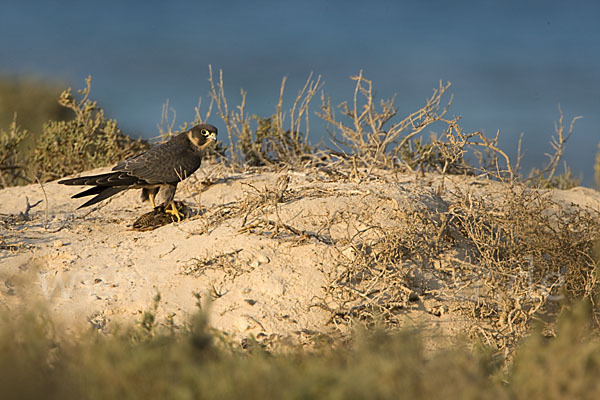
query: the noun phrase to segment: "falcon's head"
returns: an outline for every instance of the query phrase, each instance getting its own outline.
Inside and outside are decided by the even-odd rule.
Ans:
[[[212,125],[208,124],[200,124],[190,128],[187,132],[187,137],[197,150],[203,150],[211,144],[215,142],[218,131],[216,127]]]

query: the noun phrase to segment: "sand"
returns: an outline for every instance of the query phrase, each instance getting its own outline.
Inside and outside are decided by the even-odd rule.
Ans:
[[[146,232],[134,231],[131,226],[135,219],[150,210],[150,204],[140,202],[138,189],[127,191],[98,206],[76,211],[82,200],[69,197],[82,189],[52,182],[0,190],[0,307],[17,313],[25,305],[40,305],[47,309],[64,332],[76,334],[90,328],[109,334],[118,326],[140,323],[143,312],[152,308],[153,298],[160,293],[156,319],[159,324],[180,328],[201,308],[208,312],[210,325],[237,341],[248,337],[301,339],[305,336],[338,329],[332,318],[333,305],[326,291],[342,257],[352,260],[353,249],[331,244],[347,236],[349,228],[358,229],[370,221],[351,220],[330,225],[327,231],[319,229],[338,214],[358,215],[357,210],[373,207],[379,223],[386,224],[386,210],[409,204],[441,212],[449,206],[444,198],[436,194],[442,178],[436,175],[392,174],[361,180],[343,179],[328,171],[295,172],[291,171],[271,172],[258,170],[239,174],[211,165],[203,167],[180,186],[176,196],[198,212],[196,216]],[[460,331],[464,321],[459,315],[444,311],[443,299],[416,292],[404,310],[407,320],[425,322],[431,329],[448,332]],[[564,206],[587,207],[600,211],[600,194],[593,189],[576,188],[566,191],[554,191],[551,195]],[[445,178],[445,186],[480,191],[497,190],[501,184],[472,177]],[[285,180],[290,182],[278,200],[278,188]],[[87,173],[99,173],[108,169],[98,169]]]

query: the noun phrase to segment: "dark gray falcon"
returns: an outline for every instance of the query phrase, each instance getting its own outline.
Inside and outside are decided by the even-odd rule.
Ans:
[[[90,206],[110,197],[124,190],[135,188],[142,188],[142,200],[150,199],[152,206],[156,208],[155,197],[161,189],[165,198],[164,206],[165,212],[173,214],[179,222],[181,215],[177,209],[173,200],[178,183],[189,176],[197,170],[201,163],[202,151],[216,141],[217,128],[208,124],[199,124],[175,136],[168,141],[154,147],[143,153],[120,162],[108,173],[61,180],[57,183],[69,185],[92,185],[95,186],[72,196],[74,198],[96,195],[78,208]]]

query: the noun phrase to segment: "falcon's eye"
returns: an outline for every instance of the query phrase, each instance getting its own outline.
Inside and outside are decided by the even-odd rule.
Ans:
[[[207,136],[208,136],[210,132],[208,130],[204,129],[202,129],[201,132],[202,135]]]

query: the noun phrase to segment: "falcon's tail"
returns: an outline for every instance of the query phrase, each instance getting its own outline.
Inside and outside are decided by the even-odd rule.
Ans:
[[[116,174],[113,172],[103,174],[90,176],[83,176],[75,178],[65,179],[57,181],[59,184],[72,185],[97,185],[101,181],[106,181],[110,178]]]
[[[93,195],[97,195],[77,208],[79,209],[95,204],[116,194],[129,188],[126,186],[97,186],[84,191],[72,196],[72,198],[76,198],[88,196]]]
[[[97,203],[127,189],[138,182],[137,178],[129,175],[126,172],[118,171],[103,174],[59,180],[58,183],[68,185],[92,185],[95,186],[72,196],[72,198],[77,198],[95,195],[95,197],[89,200],[77,209],[86,207]]]

